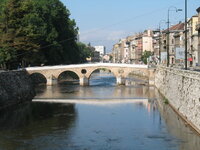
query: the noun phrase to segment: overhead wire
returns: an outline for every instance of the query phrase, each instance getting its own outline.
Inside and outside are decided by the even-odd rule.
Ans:
[[[160,8],[152,11],[141,14],[130,18],[126,19],[120,21],[106,26],[93,30],[83,33],[83,35],[96,32],[101,31],[108,28],[121,24],[129,22],[138,18],[140,18],[144,16],[147,16],[153,14],[157,12],[159,12],[167,8],[168,8],[168,6],[166,7]],[[39,48],[35,50],[39,50],[47,48],[52,46],[56,44],[54,43],[47,45]],[[59,41],[56,42],[61,43],[75,39],[75,37],[71,37],[73,38],[69,38]],[[29,53],[31,53],[34,51],[29,51],[16,55],[16,57]],[[181,2],[177,3],[174,5],[179,4],[181,4],[179,3]],[[107,41],[105,40],[100,40],[103,41]]]

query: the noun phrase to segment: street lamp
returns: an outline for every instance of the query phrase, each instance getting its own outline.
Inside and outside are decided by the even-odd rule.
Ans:
[[[185,0],[185,70],[187,70],[187,0]]]
[[[169,34],[170,34],[169,27],[170,26],[169,23],[170,23],[169,20],[169,13],[170,11],[174,11],[179,12],[177,11],[182,11],[182,9],[177,9],[176,7],[172,6],[168,8],[168,17],[167,22],[168,26],[167,33],[167,67],[169,67],[169,37],[170,39]]]
[[[161,32],[162,34],[161,29],[161,25],[162,23],[166,23],[166,21],[164,20],[160,20],[159,25],[159,61],[161,64]]]

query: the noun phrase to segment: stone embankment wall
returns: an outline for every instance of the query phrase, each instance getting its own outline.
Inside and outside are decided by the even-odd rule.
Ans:
[[[34,87],[31,80],[28,75],[25,71],[12,71],[8,72],[0,72],[0,108],[5,108],[5,107],[32,100],[33,97],[35,96]]]
[[[150,86],[155,84],[154,81],[155,77],[155,73],[156,69],[154,68],[148,68],[148,73],[146,74],[143,72],[139,70],[136,70],[129,73],[128,78],[135,78],[140,79],[144,81],[147,81],[148,79],[148,83]]]
[[[156,71],[155,76],[155,85],[159,90],[167,99],[172,107],[200,133],[200,118],[199,120],[200,114],[200,72],[176,69],[162,67],[158,67]]]

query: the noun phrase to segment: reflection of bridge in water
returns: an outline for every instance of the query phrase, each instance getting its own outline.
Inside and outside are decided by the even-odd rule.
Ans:
[[[90,87],[92,86],[84,87],[76,85],[70,86],[62,85],[57,86],[46,86],[38,87],[37,90],[38,91],[37,94],[36,99],[63,99],[61,98],[70,99],[99,99],[97,98],[106,99],[111,99],[115,100],[123,97],[123,99],[129,99],[133,97],[133,96],[141,99],[142,98],[153,98],[154,96],[154,87],[142,86],[132,88],[131,86],[121,87],[123,86],[105,86],[107,87],[101,86],[96,86]],[[105,92],[106,90],[106,94]]]
[[[116,78],[117,84],[120,85],[125,84],[125,81],[126,79],[130,74],[140,76],[145,77],[149,79],[149,81],[153,81],[154,76],[153,74],[153,70],[149,69],[147,65],[126,64],[121,64],[103,63],[99,63],[95,64],[89,64],[69,65],[52,66],[36,67],[32,67],[26,68],[27,72],[31,75],[35,74],[39,74],[43,76],[46,79],[47,85],[52,85],[57,84],[57,81],[59,77],[62,73],[67,72],[69,71],[74,73],[78,76],[80,83],[80,85],[89,85],[89,81],[91,74],[95,71],[99,69],[105,69],[110,70],[111,74],[112,72]]]
[[[79,104],[96,105],[106,105],[113,104],[111,105],[115,104],[128,103],[140,103],[146,105],[148,105],[148,99],[144,98],[138,99],[133,98],[131,99],[104,99],[98,100],[100,99],[77,99],[79,100],[75,99],[33,99],[33,102],[41,102],[58,103],[70,103],[74,104],[78,103]]]

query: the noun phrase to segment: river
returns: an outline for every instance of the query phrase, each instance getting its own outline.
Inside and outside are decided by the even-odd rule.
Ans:
[[[14,108],[9,108],[10,110],[0,112],[0,150],[200,150],[200,137],[166,104],[164,104],[162,97],[154,87],[150,87],[138,80],[133,80],[131,85],[125,86],[116,86],[114,77],[109,74],[99,74],[93,74],[90,81],[90,86],[82,87],[77,84],[70,85],[68,84],[60,84],[56,86],[41,86],[37,87],[37,95],[31,103],[21,105]]]

